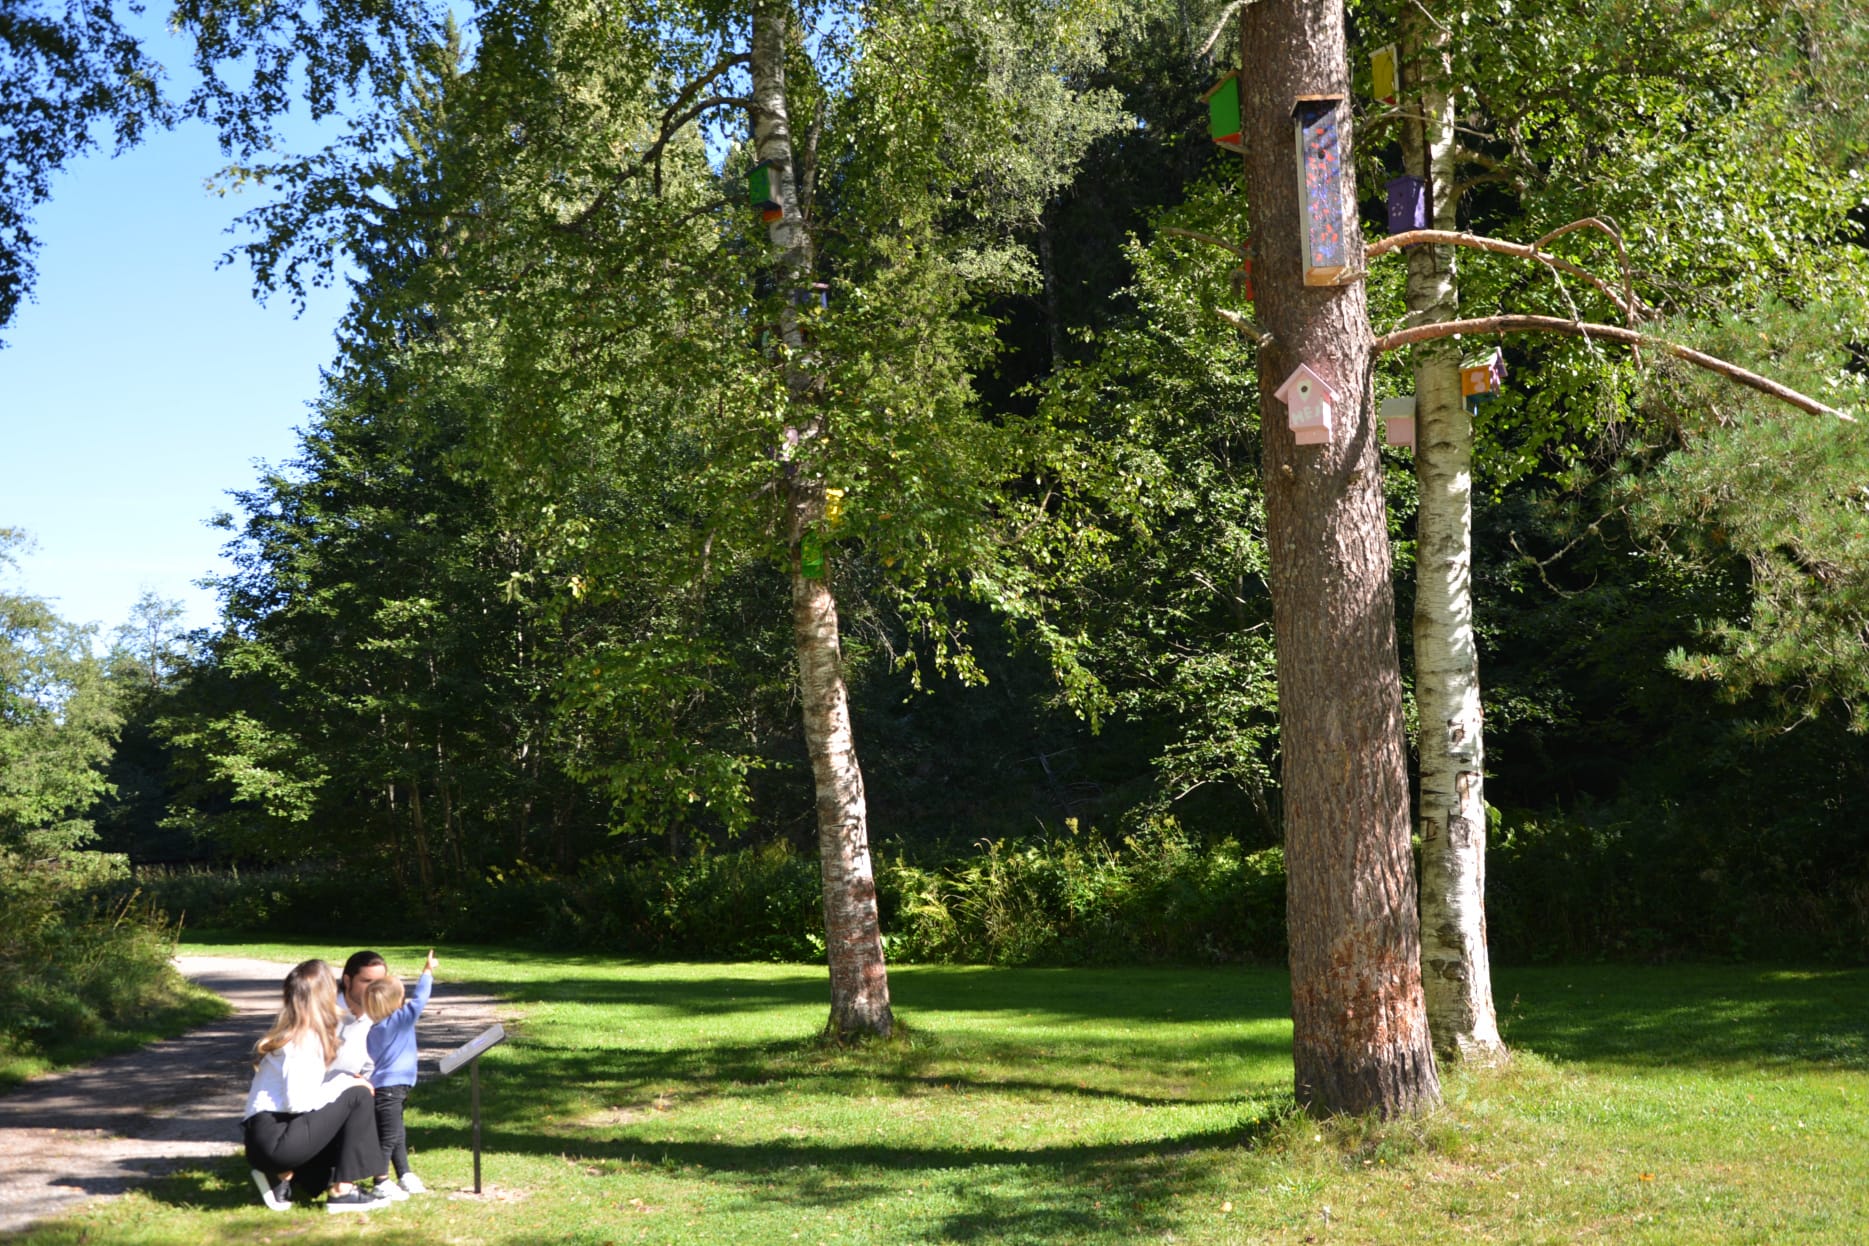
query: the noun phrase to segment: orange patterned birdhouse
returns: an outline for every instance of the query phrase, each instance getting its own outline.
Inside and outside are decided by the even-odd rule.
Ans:
[[[1306,364],[1300,363],[1275,393],[1275,397],[1287,405],[1289,424],[1297,444],[1305,445],[1329,444],[1332,433],[1334,406],[1340,395],[1327,380]]]

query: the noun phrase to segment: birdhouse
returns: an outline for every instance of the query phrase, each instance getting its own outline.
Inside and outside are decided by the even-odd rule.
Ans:
[[[822,538],[815,528],[809,528],[804,533],[799,544],[799,573],[803,578],[818,579],[823,577],[825,568],[825,556]]]
[[[780,196],[779,163],[774,160],[762,160],[751,168],[747,176],[750,205],[761,212],[763,220],[769,222],[783,215],[783,210]]]
[[[1381,404],[1380,415],[1384,423],[1385,440],[1392,446],[1414,448],[1416,438],[1416,398],[1410,395],[1385,398]]]
[[[1394,43],[1375,49],[1370,55],[1372,89],[1372,95],[1381,102],[1393,106],[1398,100],[1399,77],[1397,48]]]
[[[1208,105],[1210,136],[1216,144],[1236,152],[1244,151],[1241,143],[1242,117],[1239,79],[1236,71],[1227,75],[1203,96]]]
[[[1252,273],[1252,261],[1249,255],[1242,260],[1241,266],[1232,273],[1233,285],[1243,296],[1247,302],[1256,302]]]
[[[1387,232],[1391,236],[1416,230],[1425,229],[1429,227],[1427,184],[1424,179],[1405,174],[1391,180],[1386,184],[1387,196]]]
[[[1340,395],[1322,376],[1301,362],[1275,393],[1275,397],[1287,405],[1289,424],[1297,444],[1329,444],[1332,432],[1333,406]]]
[[[1343,96],[1300,96],[1294,107],[1300,221],[1303,250],[1303,276],[1306,286],[1334,285],[1354,274],[1354,268],[1348,246],[1355,241],[1360,253],[1360,238],[1348,199],[1341,150],[1341,120],[1344,104]]]
[[[824,518],[828,527],[834,531],[841,525],[846,491],[842,488],[828,487],[824,491]]]
[[[828,287],[826,283],[818,282],[806,287],[795,288],[791,294],[793,306],[803,309],[817,308],[821,310],[828,308]]]
[[[1501,390],[1506,372],[1506,368],[1502,350],[1495,348],[1490,356],[1469,361],[1462,366],[1461,373],[1462,393],[1470,408],[1476,408],[1479,404],[1493,400]]]

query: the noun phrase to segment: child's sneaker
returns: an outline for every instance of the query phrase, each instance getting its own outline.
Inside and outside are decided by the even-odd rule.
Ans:
[[[374,1184],[374,1192],[392,1201],[406,1201],[410,1196],[410,1192],[403,1189],[394,1178],[380,1178]]]
[[[291,1210],[291,1189],[289,1180],[281,1180],[276,1184],[272,1183],[266,1174],[257,1169],[250,1169],[251,1177],[259,1191],[264,1205],[270,1210],[280,1212]]]
[[[405,1193],[411,1195],[428,1193],[426,1185],[413,1172],[402,1174],[397,1180],[398,1187]]]
[[[328,1213],[338,1213],[368,1211],[388,1206],[391,1200],[387,1197],[372,1191],[368,1191],[354,1185],[351,1189],[341,1194],[332,1194],[327,1199],[326,1209]]]

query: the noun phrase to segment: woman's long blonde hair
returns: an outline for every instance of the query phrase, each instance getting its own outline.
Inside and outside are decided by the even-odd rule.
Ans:
[[[320,1039],[327,1065],[335,1056],[339,1048],[336,1003],[336,980],[331,965],[320,959],[311,959],[298,965],[284,978],[282,1007],[268,1032],[256,1043],[253,1062],[256,1068],[264,1057],[306,1034],[314,1034]]]

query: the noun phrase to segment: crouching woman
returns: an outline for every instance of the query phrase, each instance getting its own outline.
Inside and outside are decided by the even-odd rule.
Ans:
[[[283,983],[283,1005],[269,1032],[255,1045],[254,1071],[242,1123],[246,1152],[256,1183],[268,1208],[284,1211],[291,1207],[291,1181],[297,1176],[303,1189],[329,1188],[328,1212],[373,1210],[389,1201],[359,1189],[354,1182],[375,1175],[382,1159],[370,1085],[366,1079],[344,1073],[327,1074],[339,1048],[335,977],[326,961],[309,960],[292,969]]]

